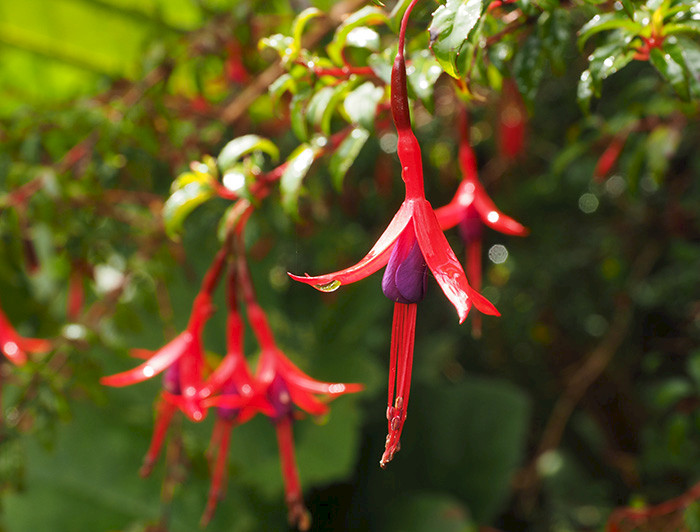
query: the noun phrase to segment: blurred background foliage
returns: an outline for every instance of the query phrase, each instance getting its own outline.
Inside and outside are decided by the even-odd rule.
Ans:
[[[259,206],[245,234],[255,285],[282,349],[302,369],[321,380],[365,383],[366,392],[336,400],[328,417],[297,422],[298,462],[315,530],[438,531],[499,530],[568,531],[601,530],[614,507],[651,505],[682,494],[700,476],[700,273],[700,129],[692,75],[686,99],[646,61],[634,61],[614,75],[599,72],[577,45],[575,32],[610,2],[523,2],[525,32],[490,48],[492,70],[479,73],[496,88],[471,101],[471,135],[483,182],[500,208],[531,228],[525,240],[485,231],[485,295],[499,308],[502,318],[484,318],[483,338],[473,339],[432,282],[418,317],[411,415],[404,432],[403,449],[385,472],[377,467],[387,427],[384,416],[391,305],[380,293],[378,276],[328,295],[291,283],[285,272],[325,272],[351,264],[364,254],[403,198],[389,120],[382,114],[339,188],[324,164],[315,165],[304,185],[297,218],[284,213],[276,194]],[[151,434],[158,382],[114,390],[98,386],[98,377],[131,368],[130,347],[157,348],[185,326],[196,288],[219,246],[216,229],[229,202],[216,197],[187,216],[178,242],[166,238],[161,212],[173,179],[205,154],[217,155],[228,140],[249,133],[270,137],[286,158],[297,145],[286,109],[266,93],[269,85],[285,72],[273,50],[258,50],[259,39],[280,32],[288,36],[293,19],[309,2],[210,0],[0,0],[0,298],[3,310],[22,335],[55,338],[55,350],[20,367],[1,364],[3,422],[0,443],[1,530],[11,531],[195,531],[206,500],[209,478],[204,454],[213,423],[177,422],[160,465],[146,481],[137,473]],[[260,417],[234,430],[227,492],[209,529],[237,531],[284,530],[286,521],[276,444],[271,425]],[[444,75],[413,114],[425,159],[428,197],[435,207],[448,203],[459,181],[455,120],[459,102]],[[505,101],[502,72],[512,72],[527,109],[525,150],[512,156],[505,153],[498,133]],[[590,68],[603,88],[586,115],[581,111],[580,75]],[[224,317],[218,313],[206,327],[206,344],[212,358],[224,353]],[[437,3],[427,2],[416,17],[414,51],[427,44],[426,28]],[[594,179],[602,154],[621,136],[625,144],[603,179]],[[312,1],[322,11],[349,12],[362,2]],[[41,183],[20,206],[11,202],[11,192],[31,183]],[[677,519],[686,530],[700,530],[693,506]],[[70,313],[70,296],[82,291],[84,302],[79,313]],[[677,530],[668,522],[640,525],[640,530]],[[697,73],[700,62],[690,46],[689,73]],[[455,232],[449,233],[454,249],[462,249]]]

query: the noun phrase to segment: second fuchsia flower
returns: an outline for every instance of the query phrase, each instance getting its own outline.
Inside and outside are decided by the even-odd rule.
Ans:
[[[476,157],[469,141],[469,126],[465,109],[460,114],[459,166],[463,177],[456,193],[450,203],[436,210],[436,215],[443,231],[458,225],[460,234],[466,246],[466,259],[465,263],[467,276],[475,290],[480,290],[482,282],[482,270],[481,265],[483,225],[505,234],[523,236],[528,234],[529,230],[500,211],[488,195],[478,177]],[[477,315],[472,320],[472,330],[475,337],[481,336],[481,317]]]

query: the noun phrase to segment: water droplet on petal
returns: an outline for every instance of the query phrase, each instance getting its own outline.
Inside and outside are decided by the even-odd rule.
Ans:
[[[196,395],[196,389],[194,386],[190,386],[186,388],[184,392],[184,395],[188,397],[192,397]]]
[[[252,392],[252,388],[250,385],[246,384],[244,384],[241,389],[242,394],[245,395],[250,395]]]
[[[324,292],[332,292],[336,290],[341,286],[341,282],[338,280],[333,280],[325,284],[313,285],[318,290]]]
[[[499,216],[498,212],[494,211],[490,211],[487,215],[487,218],[489,222],[494,223],[498,221],[499,217]]]
[[[155,373],[153,366],[148,365],[143,368],[142,372],[144,376],[148,378],[153,376]]]

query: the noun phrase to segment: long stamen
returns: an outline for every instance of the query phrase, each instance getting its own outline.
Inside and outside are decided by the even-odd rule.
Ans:
[[[286,500],[288,508],[288,520],[291,525],[295,526],[302,531],[308,531],[311,525],[311,517],[303,502],[300,482],[295,458],[291,416],[285,416],[275,421],[275,425],[280,453],[281,466],[285,487]]]
[[[379,465],[384,468],[388,462],[392,460],[394,455],[400,448],[400,439],[404,423],[407,416],[407,409],[410,392],[414,345],[417,304],[413,303],[408,304],[396,302],[394,309],[394,315],[392,331],[391,360],[387,414],[389,427],[384,453]]]
[[[140,476],[147,477],[151,472],[154,466],[163,444],[170,424],[174,415],[177,410],[177,406],[170,402],[161,398],[158,402],[156,416],[154,431],[149,448],[144,458],[143,464],[139,472]]]
[[[472,287],[477,291],[481,291],[482,279],[482,265],[481,261],[482,247],[482,243],[481,238],[474,238],[467,243],[466,256],[467,277]],[[482,317],[480,313],[476,312],[472,314],[472,336],[480,339],[482,330]]]
[[[211,445],[211,454],[216,453],[216,458],[211,466],[211,484],[206,508],[199,524],[203,527],[209,523],[213,516],[218,502],[222,497],[225,491],[227,461],[231,432],[235,424],[235,420],[228,420],[218,419],[215,425]]]

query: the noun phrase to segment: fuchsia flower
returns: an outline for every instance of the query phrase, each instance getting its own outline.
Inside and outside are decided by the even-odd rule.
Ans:
[[[194,421],[202,421],[206,412],[202,407],[200,389],[202,385],[202,371],[204,364],[202,334],[204,327],[214,310],[211,299],[229,251],[224,248],[217,255],[212,266],[206,274],[200,291],[194,301],[187,328],[140,365],[128,371],[102,378],[100,382],[106,386],[121,387],[137,383],[151,378],[170,368],[171,372],[166,377],[166,392],[170,393],[169,401],[180,405],[187,416]],[[168,390],[167,382],[173,382],[172,390]]]
[[[476,157],[470,145],[466,110],[461,113],[459,157],[459,162],[463,179],[454,197],[450,203],[436,210],[436,214],[442,231],[458,225],[461,236],[466,245],[466,261],[467,277],[475,290],[480,290],[482,280],[481,255],[483,224],[505,234],[524,236],[528,234],[528,229],[498,210],[478,178]],[[480,336],[480,316],[474,316],[472,323],[474,336]]]
[[[51,350],[52,346],[51,341],[45,339],[29,338],[20,336],[0,308],[0,351],[14,364],[19,366],[27,363],[27,353],[45,353]]]
[[[313,415],[322,415],[329,410],[328,404],[315,396],[319,395],[332,399],[342,394],[359,392],[365,387],[359,384],[332,383],[317,381],[303,372],[290,361],[277,346],[265,314],[255,300],[250,281],[245,264],[241,258],[239,271],[243,281],[248,319],[261,349],[255,380],[271,408],[270,412],[264,413],[270,418],[276,429],[283,477],[285,486],[285,496],[288,509],[288,522],[300,530],[308,530],[311,524],[310,516],[303,503],[301,486],[295,456],[292,426],[294,419],[294,405]]]
[[[483,313],[499,315],[494,306],[469,285],[463,269],[445,238],[435,213],[425,197],[420,146],[411,129],[404,51],[405,32],[409,15],[417,0],[415,0],[408,7],[402,20],[398,49],[391,75],[391,109],[398,136],[397,152],[402,166],[402,176],[406,190],[405,200],[383,234],[365,257],[355,265],[343,270],[315,277],[290,275],[294,279],[324,291],[336,290],[341,285],[361,280],[387,265],[382,284],[385,295],[395,301],[390,364],[388,403],[387,409],[388,433],[384,452],[380,464],[383,468],[399,449],[401,432],[405,421],[409,395],[415,331],[416,305],[424,296],[426,269],[430,270],[446,296],[458,311],[460,323],[464,321],[473,303]]]

